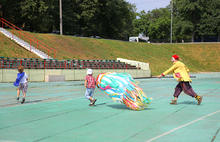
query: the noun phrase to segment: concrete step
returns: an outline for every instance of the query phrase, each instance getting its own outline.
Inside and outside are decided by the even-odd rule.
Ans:
[[[4,34],[4,35],[12,40],[13,40],[18,44],[24,48],[32,52],[37,55],[41,58],[46,59],[48,59],[48,55],[45,53],[39,50],[32,46],[30,46],[30,44],[19,38],[8,31],[2,28],[0,28],[0,32]],[[50,55],[49,58],[49,59],[53,59]]]

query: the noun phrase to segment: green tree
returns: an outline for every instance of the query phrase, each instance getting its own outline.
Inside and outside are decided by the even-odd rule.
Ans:
[[[124,0],[62,0],[62,10],[63,32],[67,34],[82,34],[86,36],[96,35],[100,35],[106,38],[121,39],[125,39],[126,35],[132,34],[133,30],[133,23],[132,23],[135,18],[135,6],[129,3]],[[60,24],[59,4],[59,0],[20,0],[16,1],[6,0],[1,0],[0,4],[3,8],[4,13],[3,17],[7,20],[21,27],[28,27],[36,32],[50,32],[53,30],[58,30],[60,27],[59,22]]]
[[[176,0],[174,4],[176,8],[177,12],[176,10],[177,15],[175,15],[177,19],[177,23],[174,26],[176,27],[173,29],[177,29],[180,31],[185,34],[190,34],[191,32],[191,42],[194,42],[194,35],[197,30],[198,30],[198,26],[196,26],[200,23],[202,11],[203,9],[202,5],[202,1],[205,1],[203,0]],[[184,25],[187,24],[189,25]],[[184,27],[179,27],[182,26]],[[177,31],[176,32],[177,34]]]
[[[21,11],[20,13],[21,9],[20,4],[21,0],[14,1],[10,0],[1,0],[0,3],[2,11],[1,10],[2,16],[3,18],[16,25],[20,27],[22,27],[23,22],[21,22],[25,19],[21,18]]]
[[[145,12],[146,11],[140,11],[142,12],[138,15],[140,18],[135,20],[134,23],[135,29],[134,27],[134,32],[136,35],[141,33],[146,36],[150,36],[151,39],[165,39],[169,38],[170,32],[170,16],[169,9],[165,8],[161,8],[159,9],[155,9],[151,11],[148,11],[147,15]]]
[[[218,3],[214,3],[214,1],[213,0],[209,1],[207,0],[203,0],[205,1],[201,2],[202,8],[202,12],[200,22],[198,25],[198,34],[202,36],[202,43],[204,39],[204,36],[210,36],[217,35],[215,31],[216,31],[216,17],[217,15],[216,11],[218,11],[216,5]]]
[[[50,23],[54,22],[53,18],[50,14],[53,7],[54,1],[52,0],[25,0],[21,2],[20,1],[21,9],[21,13],[22,13],[21,17],[25,19],[25,24],[30,25],[30,28],[35,31],[38,32],[47,32],[50,25]]]
[[[213,25],[215,28],[214,27],[215,35],[218,35],[218,43],[220,40],[220,25],[219,27],[220,23],[220,4],[219,0],[212,0],[211,6],[209,7],[212,12],[212,16],[213,18],[212,22],[214,23]]]
[[[143,11],[142,11],[136,15],[140,18],[134,20],[133,25],[134,23],[134,33],[135,35],[139,35],[141,33],[146,36],[148,32],[150,23],[151,22],[150,19],[150,15],[145,13],[144,9]]]
[[[62,11],[63,27],[63,33],[69,35],[79,34],[78,33],[78,29],[80,28],[79,23],[80,18],[78,16],[80,12],[78,11],[80,10],[79,6],[77,2],[77,0],[63,0],[62,3]],[[58,12],[56,17],[59,17],[59,13]],[[59,23],[59,21],[55,22],[58,23]],[[59,29],[59,25],[57,29]],[[59,10],[56,11],[59,12]],[[59,18],[56,19],[59,20]]]
[[[148,35],[149,35],[151,39],[168,39],[170,35],[170,22],[171,22],[169,18],[167,17],[161,17],[155,20],[155,21],[151,23],[149,27],[149,31]]]
[[[84,23],[82,29],[86,35],[93,35],[95,36],[98,32],[100,26],[99,19],[98,19],[100,14],[99,3],[99,1],[97,0],[83,0],[80,5],[81,9],[80,17],[82,18]]]
[[[170,16],[169,9],[165,8],[161,8],[159,9],[155,9],[148,13],[151,14],[151,19],[152,23],[151,21],[149,28],[149,32],[148,35],[149,35],[151,39],[168,39],[170,36],[170,25],[171,21],[170,20]]]

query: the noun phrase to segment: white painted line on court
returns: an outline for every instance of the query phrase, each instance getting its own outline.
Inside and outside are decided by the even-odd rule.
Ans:
[[[217,113],[220,112],[220,110],[217,111],[207,115],[195,120],[183,125],[173,129],[167,132],[162,134],[147,141],[145,142],[150,142],[161,137],[166,135],[181,128],[191,124],[205,118],[212,115]]]

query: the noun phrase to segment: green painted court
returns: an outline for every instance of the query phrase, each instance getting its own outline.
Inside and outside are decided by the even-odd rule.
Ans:
[[[139,82],[138,86],[142,88],[147,96],[154,99],[146,110],[138,111],[132,111],[123,104],[119,104],[119,102],[115,102],[103,92],[96,88],[94,97],[98,99],[94,107],[88,106],[90,102],[84,98],[85,88],[82,81],[58,82],[52,82],[48,83],[42,82],[30,82],[26,98],[26,102],[23,104],[16,100],[16,87],[11,83],[1,83],[0,88],[0,142],[33,142],[37,141],[44,142],[144,142],[148,141],[159,142],[220,142],[220,73],[203,73],[199,74],[191,74],[197,78],[192,78],[193,82],[191,85],[197,94],[203,96],[203,100],[200,106],[197,106],[197,100],[183,93],[181,94],[178,100],[178,105],[171,105],[169,104],[173,98],[174,89],[177,83],[174,78],[164,78],[160,79],[154,78],[135,79]]]

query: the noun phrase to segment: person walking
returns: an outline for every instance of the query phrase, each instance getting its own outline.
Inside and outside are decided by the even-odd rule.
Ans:
[[[176,105],[177,105],[177,100],[179,96],[182,91],[188,95],[194,98],[198,101],[198,104],[196,105],[200,105],[202,101],[203,98],[195,93],[191,85],[190,84],[192,81],[189,75],[189,70],[184,63],[180,62],[179,60],[179,56],[175,55],[173,55],[171,60],[173,63],[173,65],[167,70],[158,76],[158,78],[164,77],[166,75],[170,72],[172,71],[173,73],[174,78],[176,78],[178,82],[179,82],[175,88],[174,96],[174,100],[169,104]]]
[[[86,75],[84,85],[86,88],[85,96],[87,100],[90,100],[90,102],[89,106],[94,106],[94,105],[97,100],[98,99],[93,98],[95,88],[96,82],[96,80],[94,76],[93,75],[93,71],[92,69],[88,69],[87,72],[87,77]]]
[[[25,98],[28,86],[28,76],[24,71],[23,73],[24,67],[20,65],[19,67],[18,65],[18,71],[19,73],[17,74],[17,78],[14,83],[14,86],[18,87],[17,94],[17,99],[16,99],[18,102],[20,94],[20,90],[22,90],[23,94],[23,97],[21,103],[22,105],[25,101]]]

